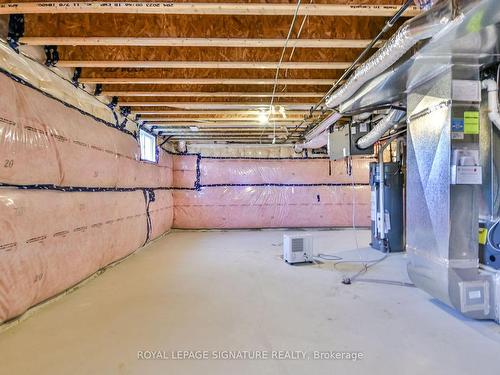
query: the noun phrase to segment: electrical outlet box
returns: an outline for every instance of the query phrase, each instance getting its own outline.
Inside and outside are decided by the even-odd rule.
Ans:
[[[350,138],[349,125],[341,127],[334,127],[332,131],[329,135],[328,142],[328,153],[331,160],[341,160],[350,155]]]
[[[374,151],[373,146],[366,149],[360,149],[357,145],[357,141],[370,132],[371,128],[370,123],[353,123],[340,127],[334,127],[333,131],[329,134],[328,143],[328,153],[331,160],[340,160],[348,156],[367,155],[373,155]]]

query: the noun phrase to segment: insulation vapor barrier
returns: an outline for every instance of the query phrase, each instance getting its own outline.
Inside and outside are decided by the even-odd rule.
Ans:
[[[140,161],[140,150],[137,140],[131,135],[100,123],[91,118],[28,87],[16,82],[4,74],[0,74],[0,85],[3,94],[0,103],[0,159],[3,163],[0,169],[0,181],[4,184],[18,184],[22,185],[45,184],[65,186],[116,188],[151,187],[163,187],[171,185],[172,157],[160,152],[158,165]]]
[[[126,256],[144,244],[147,239],[155,238],[170,228],[172,200],[170,192],[164,191],[157,192],[156,199],[149,208],[149,214],[152,224],[152,229],[148,235],[145,201],[142,191],[126,192],[67,192],[36,190],[2,189],[0,195],[0,322],[19,315],[28,308],[67,289],[107,265]]]
[[[200,153],[175,154],[158,149],[158,163],[140,161],[140,147],[133,131],[135,124],[122,128],[110,109],[103,117],[103,104],[95,100],[96,109],[91,111],[93,100],[80,90],[54,77],[37,82],[37,65],[30,72],[27,64],[8,64],[2,53],[13,59],[2,46],[0,50],[4,68],[0,68],[0,86],[3,90],[0,111],[0,324],[20,315],[29,308],[66,290],[107,265],[128,255],[172,228],[252,228],[293,227],[332,227],[370,224],[370,193],[368,183],[368,159],[353,160],[352,175],[347,175],[345,162],[331,162],[324,158],[302,158],[278,148],[259,151],[244,149],[245,156],[223,157],[238,154],[237,149],[213,150],[208,155]],[[64,100],[74,95],[75,100]]]
[[[319,158],[302,159],[292,158],[240,158],[208,157],[193,155],[174,158],[174,186],[192,189],[174,191],[174,228],[261,228],[284,227],[348,227],[353,225],[362,226],[370,226],[370,190],[368,184],[368,171],[369,159],[361,159],[353,160],[351,177],[346,172],[346,163],[333,161],[329,167],[329,159]]]
[[[0,323],[20,315],[30,307],[66,290],[107,265],[130,254],[143,245],[171,229],[173,217],[172,176],[172,156],[160,150],[158,164],[140,162],[140,149],[137,141],[130,131],[115,128],[115,124],[76,109],[67,103],[50,96],[16,76],[3,72],[0,76],[3,97],[0,103],[0,235]]]

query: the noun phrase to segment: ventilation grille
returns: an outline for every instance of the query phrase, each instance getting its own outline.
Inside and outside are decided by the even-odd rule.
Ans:
[[[302,238],[295,238],[291,239],[291,244],[292,252],[303,252],[304,248],[304,239]]]

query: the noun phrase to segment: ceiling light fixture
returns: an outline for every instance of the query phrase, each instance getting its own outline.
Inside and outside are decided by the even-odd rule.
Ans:
[[[279,106],[278,112],[281,114],[284,119],[286,118],[286,114],[285,109],[283,106]]]
[[[258,115],[258,121],[262,124],[264,124],[268,122],[269,116],[265,111],[261,110]]]

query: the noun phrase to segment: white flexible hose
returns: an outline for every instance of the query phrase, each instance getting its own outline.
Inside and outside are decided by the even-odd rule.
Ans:
[[[451,21],[451,14],[446,7],[446,2],[442,2],[443,9],[436,9],[432,16],[424,13],[406,22],[377,52],[358,68],[346,82],[326,99],[326,106],[330,108],[336,108],[351,97],[367,82],[381,74],[398,61],[403,55],[420,41],[426,39],[431,38],[447,24]],[[433,8],[441,8],[437,6]]]
[[[371,146],[385,134],[385,132],[392,128],[395,125],[405,116],[406,112],[396,109],[392,109],[370,132],[358,140],[357,145],[360,149],[365,149]]]

